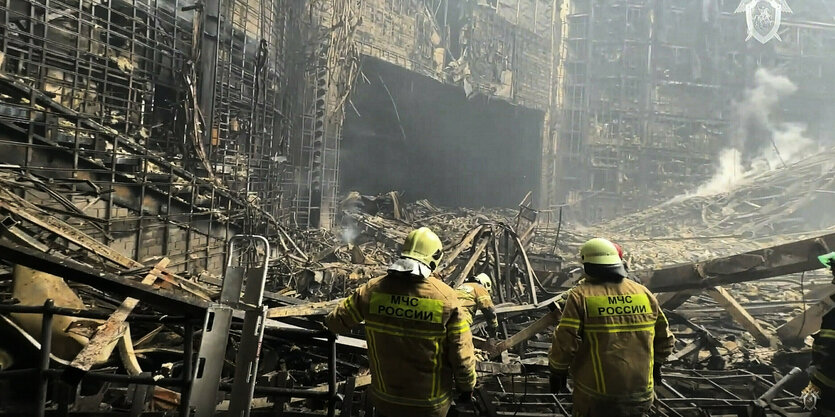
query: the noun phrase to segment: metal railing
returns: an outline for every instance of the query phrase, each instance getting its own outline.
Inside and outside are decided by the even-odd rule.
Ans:
[[[72,386],[65,383],[54,384],[62,379],[65,369],[50,368],[50,353],[52,349],[52,324],[54,316],[58,315],[90,319],[108,320],[109,313],[105,313],[59,307],[55,307],[53,299],[48,299],[42,306],[30,306],[15,304],[0,304],[0,314],[20,313],[25,314],[42,314],[41,333],[38,340],[40,351],[37,367],[31,368],[0,371],[0,380],[32,376],[36,385],[37,399],[25,414],[40,417],[46,416],[49,386],[52,382],[53,393],[58,393],[57,412],[50,415],[69,416],[69,406],[73,403],[75,398],[71,391]],[[126,320],[136,322],[171,323],[181,323],[184,328],[184,342],[182,375],[178,378],[159,378],[145,374],[139,375],[126,375],[92,371],[84,373],[81,380],[177,388],[182,392],[180,400],[178,416],[187,417],[191,414],[188,406],[194,374],[194,346],[195,326],[199,326],[201,318],[184,316],[131,314]],[[336,336],[326,330],[314,331],[303,329],[272,329],[288,339],[328,346],[328,388],[326,392],[313,389],[256,386],[255,393],[266,396],[290,396],[300,398],[312,398],[326,400],[328,404],[327,415],[331,417],[335,415],[335,407],[339,398],[336,392],[337,383],[336,366]],[[18,409],[0,410],[0,416],[20,415],[23,410]],[[221,384],[220,391],[231,392],[232,384]],[[63,385],[63,393],[58,387]]]

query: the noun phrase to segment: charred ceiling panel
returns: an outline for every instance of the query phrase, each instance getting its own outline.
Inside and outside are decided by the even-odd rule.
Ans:
[[[513,103],[544,110],[548,103],[551,37],[551,28],[555,26],[554,2],[541,0],[501,0],[497,2],[400,0],[396,1],[367,0],[362,3],[363,24],[357,28],[357,41],[361,53],[445,82],[464,87],[468,94],[478,94],[502,99]]]

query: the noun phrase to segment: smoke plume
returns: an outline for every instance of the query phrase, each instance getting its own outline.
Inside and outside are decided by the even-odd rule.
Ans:
[[[798,88],[790,79],[785,76],[773,73],[761,67],[755,74],[754,86],[746,91],[743,100],[736,104],[736,127],[730,141],[730,146],[720,152],[714,176],[695,191],[695,195],[711,195],[726,192],[745,178],[754,174],[783,167],[784,165],[810,155],[817,146],[815,142],[805,136],[806,125],[801,123],[776,121],[774,113],[779,109],[779,104],[782,99],[796,92]]]

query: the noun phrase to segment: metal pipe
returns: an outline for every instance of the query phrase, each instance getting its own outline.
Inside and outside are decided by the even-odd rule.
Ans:
[[[59,307],[33,306],[13,304],[0,304],[0,313],[43,314],[48,313],[52,315],[66,316],[93,319],[101,319],[105,320],[110,317],[110,313],[101,313],[90,311]],[[167,323],[182,322],[186,320],[186,316],[152,315],[133,314],[126,319],[129,321],[140,321],[160,323]]]
[[[143,385],[151,385],[163,387],[171,387],[182,388],[184,381],[180,378],[167,378],[155,379],[151,376],[136,376],[98,372],[88,372],[83,375],[83,380]],[[27,377],[37,373],[41,373],[49,378],[61,377],[63,373],[63,369],[47,369],[41,372],[39,368],[28,368],[23,369],[0,372],[0,380],[12,379],[22,377]]]
[[[497,232],[497,228],[495,226],[491,226],[492,239],[492,246],[491,244],[495,264],[494,267],[495,280],[494,285],[497,289],[498,296],[501,303],[505,303],[505,295],[504,286],[502,283],[502,276],[501,265],[502,261],[499,248],[499,235]]]
[[[333,417],[335,412],[336,398],[337,375],[336,364],[336,358],[337,354],[336,347],[336,336],[332,334],[328,337],[329,346],[328,357],[328,374],[329,378],[328,391],[328,411],[327,413],[328,417]],[[351,401],[347,397],[344,401]]]
[[[194,331],[194,322],[190,320],[184,324],[184,353],[183,358],[182,381],[183,387],[181,395],[180,406],[180,417],[189,417],[190,413],[189,405],[194,374],[193,369],[193,353]]]
[[[327,400],[329,395],[330,395],[328,391],[321,391],[313,389],[304,389],[280,387],[260,386],[256,385],[254,392],[255,395],[266,396],[287,396],[301,398],[311,398]],[[232,384],[228,383],[221,383],[219,386],[219,391],[228,392],[232,392]]]
[[[552,251],[553,254],[557,254],[556,253],[558,246],[559,239],[561,231],[563,214],[563,206],[559,206],[559,216],[555,239],[554,244]]]
[[[706,377],[698,372],[694,370],[693,373],[698,376],[703,378],[705,381],[724,392],[729,395],[733,398],[736,399],[740,399],[740,397],[720,385],[713,380],[714,378],[710,377]]]
[[[41,347],[38,368],[39,373],[37,401],[35,405],[37,407],[35,415],[38,417],[45,417],[45,411],[49,378],[47,372],[49,368],[50,355],[52,339],[52,330],[53,314],[49,311],[54,307],[54,303],[53,299],[47,299],[44,303],[43,308],[45,311],[42,317],[42,325],[40,341]]]

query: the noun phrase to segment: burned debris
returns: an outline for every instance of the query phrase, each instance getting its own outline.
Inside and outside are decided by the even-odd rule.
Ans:
[[[136,413],[191,409],[195,415],[214,415],[215,410],[237,410],[251,406],[253,413],[269,413],[362,415],[368,411],[365,390],[371,381],[366,342],[362,333],[336,338],[322,327],[321,320],[352,290],[369,279],[382,276],[399,249],[396,238],[407,234],[412,226],[406,219],[437,218],[449,225],[444,234],[446,258],[437,274],[452,286],[481,271],[494,277],[496,310],[501,322],[497,339],[487,338],[482,315],[474,317],[473,330],[480,384],[474,408],[458,408],[461,415],[534,415],[571,413],[571,396],[550,394],[547,385],[548,354],[551,333],[560,319],[560,302],[576,277],[570,253],[535,255],[538,214],[524,203],[515,211],[444,210],[426,201],[401,204],[398,193],[348,197],[340,228],[329,234],[286,233],[283,245],[274,246],[244,237],[234,240],[228,252],[239,255],[216,283],[168,272],[169,258],[162,258],[146,266],[119,263],[119,254],[95,243],[88,234],[9,193],[2,207],[15,223],[7,222],[0,251],[8,263],[3,319],[4,338],[22,341],[5,349],[4,371],[16,375],[41,372],[51,388],[32,398],[46,409],[76,411],[107,410]],[[768,291],[797,291],[797,283],[759,279],[819,268],[809,261],[777,255],[781,249],[798,254],[816,252],[799,242],[766,250],[776,259],[797,259],[797,266],[763,263],[760,276],[745,264],[748,254],[712,263],[727,265],[722,273],[707,264],[637,271],[635,276],[657,289],[679,342],[663,381],[657,388],[657,415],[696,415],[704,409],[716,413],[802,409],[796,391],[803,378],[792,368],[803,365],[803,340],[777,338],[780,326],[790,326],[799,300],[765,295]],[[13,379],[3,378],[10,405],[18,395]],[[750,287],[729,292],[715,285],[751,281]],[[42,341],[50,346],[49,359],[36,365]],[[242,357],[260,343],[262,349],[248,367]],[[724,278],[735,264],[747,272],[741,279]],[[665,274],[676,277],[674,288],[665,288]],[[8,408],[9,412],[26,412],[26,403]],[[812,239],[809,244],[826,245],[826,237]],[[366,201],[362,206],[347,204],[351,199]],[[808,334],[809,329],[798,328],[798,335]],[[679,271],[694,271],[693,279]]]
[[[835,292],[827,256],[835,252],[835,151],[832,140],[835,35],[828,1],[728,0],[408,0],[10,1],[0,2],[0,416],[92,415],[133,416],[377,416],[394,414],[375,403],[385,386],[374,331],[386,330],[405,352],[416,335],[432,334],[432,372],[447,373],[442,340],[457,340],[461,356],[450,393],[445,379],[432,380],[432,406],[462,416],[582,415],[579,396],[604,392],[611,373],[626,387],[629,361],[610,373],[596,356],[593,387],[583,386],[571,364],[553,362],[556,329],[576,327],[579,340],[601,344],[594,331],[612,325],[611,333],[650,331],[631,322],[588,322],[571,310],[581,290],[605,274],[648,287],[645,301],[602,298],[616,316],[619,303],[667,325],[676,338],[673,353],[645,367],[652,407],[631,414],[658,416],[798,416],[835,410],[835,385],[826,389],[832,321]],[[439,294],[471,291],[468,310],[443,296],[444,331],[351,317],[357,326],[335,335],[332,315],[357,301],[359,293],[393,275],[437,279]],[[404,243],[417,230],[431,231],[434,253],[405,256]],[[586,262],[581,248],[603,236],[609,263]],[[440,306],[435,298],[393,293],[419,305]],[[624,342],[606,349],[627,351],[635,345]],[[385,366],[396,381],[404,370]],[[470,361],[478,383],[470,390]]]

